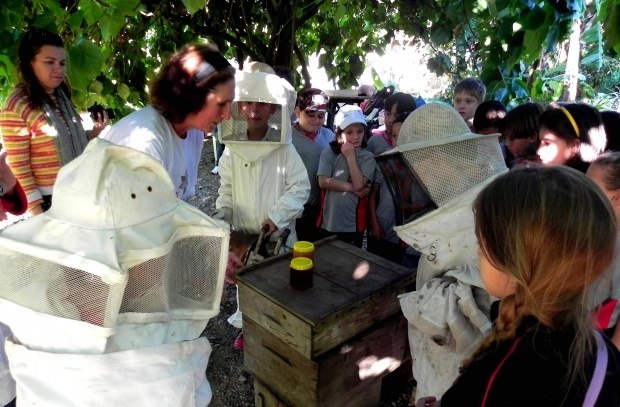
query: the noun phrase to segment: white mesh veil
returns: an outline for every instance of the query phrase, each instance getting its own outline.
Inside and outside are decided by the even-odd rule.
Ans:
[[[465,122],[451,106],[439,103],[429,103],[417,109],[406,119],[401,128],[395,149],[385,153],[386,155],[401,153],[404,159],[420,180],[438,209],[395,229],[401,239],[424,254],[437,267],[447,267],[463,263],[463,259],[475,259],[476,240],[473,231],[473,218],[471,210],[471,204],[479,189],[494,177],[507,170],[503,158],[497,138],[500,134],[480,135],[472,133]]]
[[[0,237],[0,318],[9,325],[19,342],[33,349],[79,353],[99,353],[174,342],[197,338],[209,319],[218,313],[227,259],[229,231],[227,225],[215,220],[176,198],[170,178],[162,166],[146,154],[99,139],[92,140],[83,154],[61,169],[54,189],[53,206],[48,212],[7,228]],[[125,332],[128,325],[135,334],[143,328],[151,333],[138,340]],[[163,334],[154,334],[149,324],[165,326]]]
[[[219,129],[222,142],[227,145],[233,145],[240,141],[247,144],[247,121],[242,112],[241,107],[243,103],[250,102],[268,103],[273,105],[273,113],[269,116],[268,125],[268,131],[263,141],[251,143],[288,143],[291,139],[291,122],[290,117],[293,111],[295,102],[295,91],[287,81],[275,75],[261,72],[248,72],[238,71],[235,78],[236,84],[236,94],[231,110],[231,119],[221,123]]]

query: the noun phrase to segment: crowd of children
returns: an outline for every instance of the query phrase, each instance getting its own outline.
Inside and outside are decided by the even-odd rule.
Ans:
[[[617,221],[620,209],[620,114],[600,111],[584,103],[527,103],[508,109],[500,101],[486,100],[486,88],[480,80],[468,77],[455,85],[452,106],[434,102],[418,108],[412,95],[392,91],[384,102],[385,129],[371,131],[363,110],[357,105],[340,106],[334,118],[334,130],[324,127],[330,99],[321,89],[307,88],[296,94],[291,84],[264,63],[236,73],[215,49],[186,46],[176,62],[202,92],[182,106],[167,100],[167,69],[155,84],[153,105],[124,118],[102,137],[144,151],[165,166],[174,183],[177,198],[186,199],[192,194],[204,133],[217,127],[218,139],[225,147],[218,164],[220,183],[213,218],[227,222],[234,231],[250,235],[265,234],[267,240],[290,249],[297,240],[315,241],[329,235],[411,268],[418,267],[416,290],[401,297],[401,307],[409,322],[409,337],[420,403],[431,406],[439,398],[442,405],[618,405],[620,398],[617,382],[620,377],[620,327],[617,323],[620,306],[620,276],[616,256]],[[11,177],[0,155],[0,182]],[[243,265],[245,259],[230,255],[231,270]],[[228,321],[241,330],[241,315],[239,310]],[[242,333],[235,340],[235,348],[243,349]],[[7,190],[0,184],[0,198]],[[16,211],[5,202],[5,210]]]

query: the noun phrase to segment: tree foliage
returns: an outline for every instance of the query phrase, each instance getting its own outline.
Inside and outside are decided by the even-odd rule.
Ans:
[[[381,51],[393,39],[395,30],[403,30],[434,48],[435,54],[427,63],[436,74],[447,74],[457,78],[472,73],[481,77],[489,87],[492,95],[502,100],[532,97],[558,92],[555,79],[563,74],[557,67],[556,50],[568,34],[569,23],[574,15],[586,16],[582,38],[587,39],[582,61],[592,72],[602,68],[607,55],[620,52],[620,0],[594,0],[588,9],[584,0],[370,0],[11,0],[4,0],[0,6],[0,103],[17,82],[16,65],[16,49],[22,34],[31,25],[59,32],[66,40],[69,58],[68,74],[76,104],[82,108],[98,102],[123,112],[145,104],[148,98],[147,84],[164,60],[185,43],[204,40],[215,42],[226,55],[241,64],[248,58],[294,69],[301,74],[297,85],[311,85],[306,63],[310,55],[320,52],[320,62],[330,78],[342,87],[353,86],[363,70],[366,52]]]
[[[307,64],[308,55],[324,50],[321,61],[329,76],[344,87],[354,84],[364,68],[364,53],[382,49],[393,36],[396,14],[389,3],[368,2],[361,0],[323,1],[311,0],[185,0],[181,1],[155,0],[6,0],[0,7],[0,103],[17,82],[16,67],[17,46],[23,32],[32,25],[60,33],[66,41],[69,58],[69,77],[75,102],[81,109],[97,102],[122,111],[141,106],[148,100],[147,84],[163,61],[184,44],[207,39],[217,44],[222,52],[242,65],[247,58],[292,68],[301,72],[304,86],[310,85]]]
[[[599,70],[605,59],[620,52],[620,0],[595,0],[587,3],[583,0],[467,0],[461,1],[449,0],[437,1],[401,0],[399,6],[408,23],[404,25],[408,32],[434,47],[435,55],[427,61],[429,69],[439,75],[452,75],[456,80],[466,75],[475,75],[481,78],[490,90],[489,96],[506,102],[521,102],[529,98],[540,100],[558,99],[561,95],[565,67],[560,57],[565,51],[563,41],[568,37],[572,20],[576,18],[584,20],[581,38],[585,46],[582,55],[582,70]],[[580,88],[585,92],[593,92],[583,81]]]

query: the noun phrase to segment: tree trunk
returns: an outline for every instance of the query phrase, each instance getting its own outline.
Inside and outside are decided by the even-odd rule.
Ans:
[[[581,18],[572,19],[571,32],[569,39],[569,46],[566,65],[564,84],[564,91],[562,97],[562,102],[575,102],[577,94],[578,76],[579,71],[580,51]]]
[[[296,0],[284,0],[279,2],[276,12],[278,17],[275,20],[277,25],[274,31],[275,40],[274,43],[275,46],[272,52],[271,66],[283,66],[288,68],[292,68],[293,49],[295,30],[295,14]]]

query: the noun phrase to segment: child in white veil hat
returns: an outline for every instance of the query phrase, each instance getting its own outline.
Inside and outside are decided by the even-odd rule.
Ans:
[[[457,111],[445,104],[429,103],[411,113],[402,126],[396,148],[384,154],[384,159],[401,154],[403,165],[411,171],[411,179],[416,179],[436,208],[429,211],[429,205],[425,205],[425,212],[414,220],[395,228],[399,237],[422,254],[417,273],[416,291],[404,294],[400,298],[402,311],[409,322],[409,338],[413,361],[413,371],[417,384],[417,396],[430,395],[441,396],[450,386],[456,377],[461,361],[468,357],[492,326],[489,317],[490,298],[483,288],[478,269],[477,248],[471,204],[479,191],[494,178],[507,170],[503,158],[497,138],[498,134],[480,135],[472,133]]]

